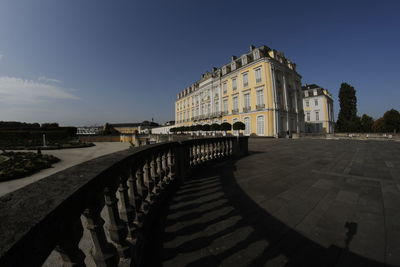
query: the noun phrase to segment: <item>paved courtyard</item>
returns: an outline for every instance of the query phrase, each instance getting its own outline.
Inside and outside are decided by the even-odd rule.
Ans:
[[[400,266],[400,143],[384,141],[323,140],[250,139],[250,155],[242,159],[209,166],[199,171],[178,190],[165,214],[165,220],[160,221],[158,230],[154,232],[153,253],[148,266],[354,266]]]

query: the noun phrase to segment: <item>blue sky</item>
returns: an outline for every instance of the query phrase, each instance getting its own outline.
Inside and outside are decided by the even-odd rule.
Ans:
[[[57,0],[0,0],[0,120],[14,120],[32,122],[45,122],[56,121],[64,125],[86,125],[109,122],[134,122],[153,119],[161,123],[174,118],[174,102],[177,93],[198,79],[205,71],[228,62],[231,55],[239,55],[247,51],[250,44],[265,45],[284,52],[286,56],[296,63],[303,83],[316,83],[330,90],[335,99],[335,114],[339,109],[337,98],[340,82],[347,82],[357,89],[358,114],[366,113],[377,118],[390,108],[400,109],[399,99],[400,55],[400,1],[393,0],[371,1],[194,1],[184,0],[153,1]]]

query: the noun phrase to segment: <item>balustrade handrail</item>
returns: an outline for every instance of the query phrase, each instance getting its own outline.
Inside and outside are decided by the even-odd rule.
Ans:
[[[83,266],[86,255],[77,247],[82,237],[83,227],[81,215],[85,218],[86,228],[92,237],[93,259],[97,266],[117,266],[122,260],[139,264],[144,241],[142,238],[145,224],[150,224],[149,213],[158,211],[154,208],[162,202],[164,195],[171,191],[172,186],[189,177],[193,168],[208,161],[247,154],[247,137],[214,137],[156,144],[118,152],[88,161],[47,177],[0,198],[0,266],[41,266],[53,250],[59,252],[64,264]],[[106,211],[107,231],[103,229],[104,221],[100,214],[104,207]]]

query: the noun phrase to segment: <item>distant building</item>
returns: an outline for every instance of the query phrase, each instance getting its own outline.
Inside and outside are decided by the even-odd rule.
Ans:
[[[77,135],[97,135],[101,132],[102,128],[103,127],[93,126],[85,126],[81,127],[77,127]]]
[[[175,118],[177,126],[187,126],[199,124],[207,124],[227,122],[232,124],[239,120],[246,125],[245,135],[271,136],[276,137],[286,135],[287,131],[294,132],[304,131],[304,117],[301,90],[301,76],[297,73],[295,64],[284,56],[282,52],[264,46],[258,47],[250,46],[250,50],[239,57],[232,56],[230,62],[219,68],[214,68],[209,72],[202,75],[201,79],[180,92],[175,103]]]
[[[149,130],[155,127],[158,127],[159,125],[158,123],[146,121],[141,122],[143,123],[115,123],[109,124],[112,129],[121,134],[126,134],[145,133],[149,133]]]
[[[303,103],[305,119],[305,131],[311,133],[334,133],[334,117],[333,100],[332,96],[329,91],[315,84],[306,85],[302,87],[303,95]]]

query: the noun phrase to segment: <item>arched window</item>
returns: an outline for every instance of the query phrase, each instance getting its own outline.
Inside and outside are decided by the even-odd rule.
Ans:
[[[244,134],[246,135],[250,135],[250,129],[251,131],[250,127],[251,127],[250,123],[250,119],[249,117],[245,117],[244,120],[245,127]]]
[[[257,117],[257,135],[263,136],[264,134],[264,128],[265,130],[264,121],[264,116],[262,115],[258,116]]]

